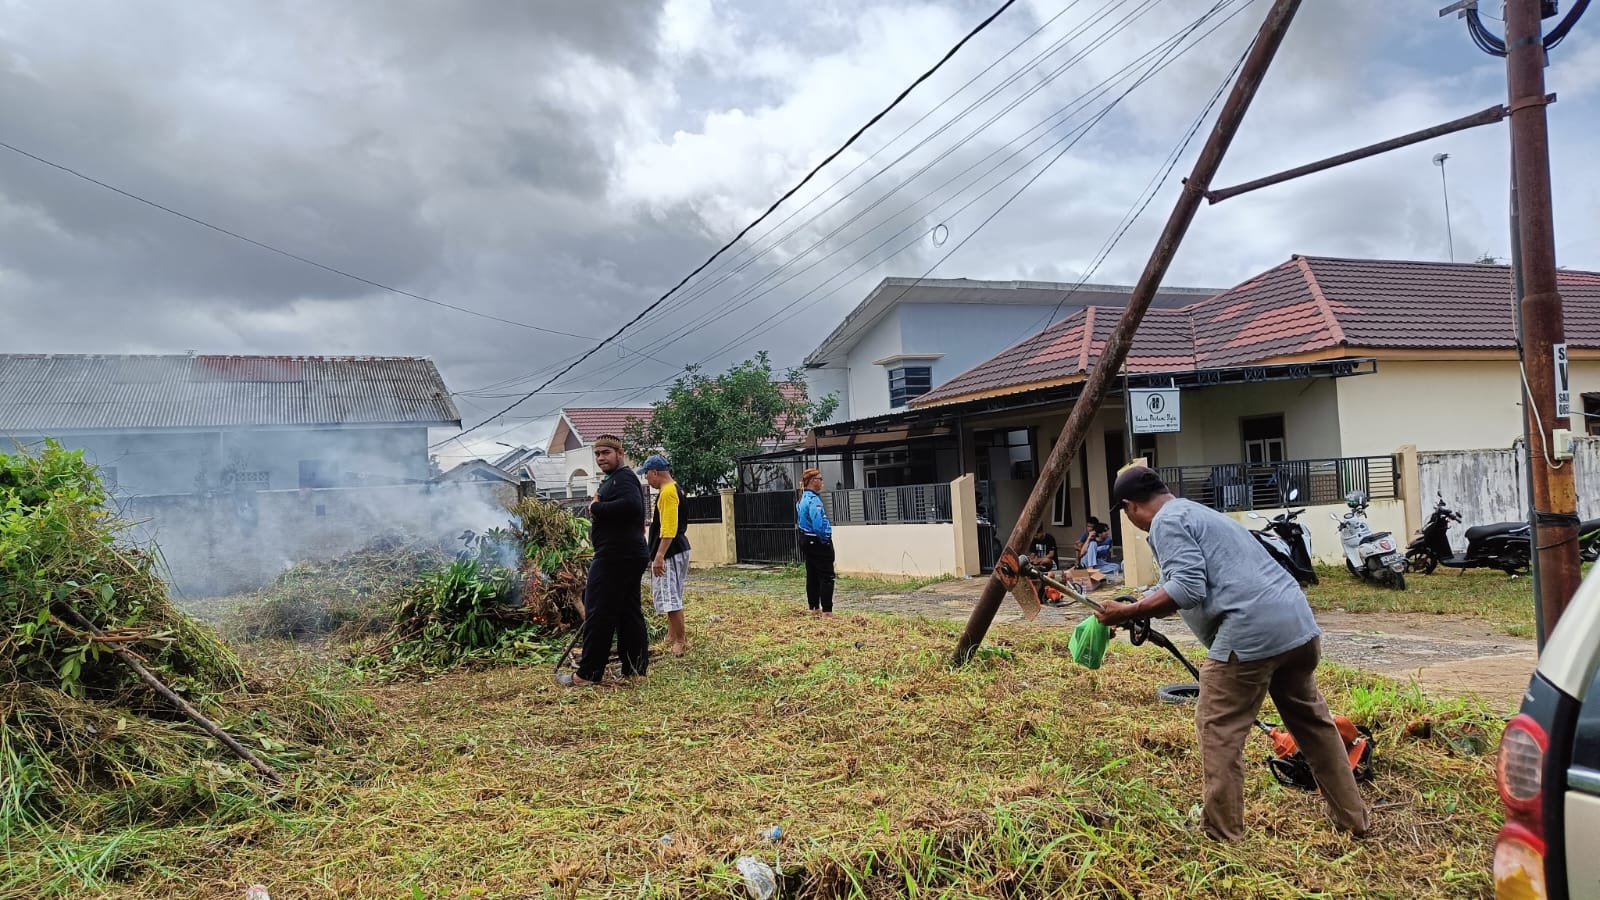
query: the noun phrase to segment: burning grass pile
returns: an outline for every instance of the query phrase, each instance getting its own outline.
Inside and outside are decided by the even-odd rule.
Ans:
[[[279,575],[269,588],[243,599],[228,626],[230,632],[245,640],[276,639],[301,640],[326,635],[346,641],[384,630],[389,623],[387,613],[400,602],[405,592],[426,572],[446,565],[452,556],[441,542],[394,534],[378,537],[361,549],[327,561],[298,562]]]
[[[554,652],[552,637],[577,627],[582,619],[582,599],[591,551],[586,521],[547,501],[526,498],[513,507],[511,527],[463,535],[466,548],[447,566],[422,573],[391,608],[388,631],[356,652],[357,667],[391,676],[434,674],[451,668],[543,659]]]
[[[174,608],[150,554],[119,542],[121,526],[104,507],[106,498],[92,464],[51,442],[38,454],[0,454],[0,761],[0,839],[64,823],[86,830],[171,821],[196,812],[239,811],[265,796],[261,774],[222,746],[181,704],[225,730],[262,766],[291,776],[302,763],[346,738],[362,719],[361,706],[343,694],[300,677],[269,679],[249,671],[214,632]]]

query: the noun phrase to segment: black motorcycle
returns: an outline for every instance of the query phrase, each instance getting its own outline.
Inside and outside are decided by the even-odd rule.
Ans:
[[[1580,556],[1583,561],[1588,562],[1600,561],[1600,518],[1583,521],[1580,526]]]
[[[1307,510],[1287,510],[1269,520],[1254,512],[1247,513],[1250,519],[1267,521],[1265,525],[1251,532],[1279,565],[1303,586],[1318,584],[1319,580],[1312,563],[1309,531],[1294,520]],[[1298,495],[1298,491],[1292,491],[1291,500]]]
[[[1465,534],[1468,544],[1465,554],[1457,556],[1450,545],[1447,535],[1450,523],[1463,521],[1460,515],[1448,507],[1440,495],[1433,512],[1407,551],[1408,571],[1429,575],[1440,565],[1452,568],[1494,568],[1512,575],[1525,573],[1530,569],[1532,544],[1530,528],[1526,523],[1506,522],[1467,528]]]

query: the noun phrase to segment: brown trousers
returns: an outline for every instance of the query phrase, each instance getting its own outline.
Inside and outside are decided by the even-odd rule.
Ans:
[[[1203,828],[1211,838],[1234,843],[1244,838],[1244,784],[1246,773],[1243,747],[1266,696],[1270,695],[1286,727],[1297,742],[1319,784],[1336,827],[1362,836],[1369,828],[1368,813],[1349,765],[1344,743],[1313,677],[1320,658],[1320,638],[1315,638],[1304,645],[1274,657],[1251,662],[1206,660],[1202,663],[1196,720],[1204,776]]]

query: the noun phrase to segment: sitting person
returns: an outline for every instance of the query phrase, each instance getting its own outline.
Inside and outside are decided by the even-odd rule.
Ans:
[[[1055,537],[1044,529],[1041,524],[1029,544],[1029,559],[1035,567],[1043,571],[1050,571],[1057,568],[1057,559],[1058,547]],[[1043,601],[1045,594],[1043,581],[1034,578],[1036,592]]]
[[[1074,559],[1081,560],[1098,529],[1104,525],[1098,518],[1091,515],[1087,519],[1085,531],[1075,543],[1075,550]]]
[[[1080,567],[1096,571],[1101,574],[1110,574],[1121,571],[1121,565],[1111,560],[1112,539],[1109,526],[1104,523],[1098,523],[1091,540],[1086,543],[1079,559]]]

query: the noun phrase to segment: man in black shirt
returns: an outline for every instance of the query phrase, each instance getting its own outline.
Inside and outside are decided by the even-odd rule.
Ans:
[[[593,443],[596,464],[606,475],[589,507],[592,517],[591,536],[594,552],[585,590],[582,655],[575,675],[560,674],[557,681],[564,686],[593,685],[602,679],[615,634],[624,677],[645,677],[648,664],[648,634],[641,607],[641,579],[649,560],[644,534],[645,520],[644,490],[636,474],[627,466],[620,439],[602,434]]]

